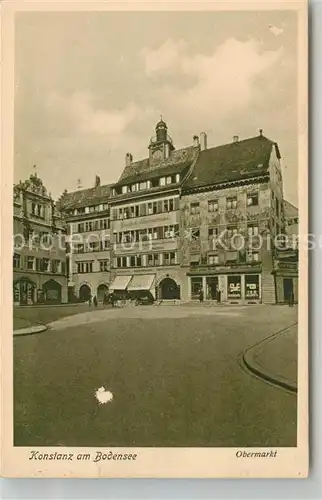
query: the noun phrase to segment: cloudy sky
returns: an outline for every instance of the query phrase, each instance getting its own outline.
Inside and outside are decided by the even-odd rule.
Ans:
[[[38,173],[55,198],[65,189],[75,191],[78,177],[84,187],[92,187],[96,173],[104,184],[117,181],[124,166],[126,152],[131,152],[135,159],[146,158],[148,142],[161,113],[167,123],[176,148],[191,145],[194,133],[207,132],[209,147],[229,142],[238,134],[241,139],[257,135],[261,127],[266,136],[278,142],[283,158],[285,196],[297,205],[297,81],[297,39],[295,14],[291,12],[191,12],[119,13],[115,12],[19,13],[16,18],[15,101],[15,181],[28,177],[36,163]]]

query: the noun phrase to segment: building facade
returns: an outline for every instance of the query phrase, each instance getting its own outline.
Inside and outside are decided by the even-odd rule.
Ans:
[[[278,144],[264,136],[261,130],[257,136],[242,140],[235,136],[229,144],[208,148],[206,133],[193,137],[191,145],[176,151],[166,123],[162,119],[156,125],[155,136],[149,140],[147,158],[135,161],[130,153],[126,154],[125,167],[118,181],[113,186],[101,186],[98,179],[94,188],[64,195],[60,201],[64,209],[68,226],[69,237],[73,236],[74,244],[68,254],[71,295],[86,300],[90,294],[102,298],[104,292],[126,293],[132,296],[149,293],[158,301],[174,300],[187,301],[200,300],[232,304],[286,303],[292,291],[297,302],[298,260],[296,249],[280,244],[279,235],[285,235],[296,218],[283,196],[283,183]],[[89,243],[82,240],[93,233],[99,237],[99,243]],[[102,247],[102,236],[109,242]],[[75,244],[75,237],[81,240]],[[99,287],[105,291],[99,294]]]
[[[94,188],[83,189],[70,193],[64,192],[59,201],[59,206],[64,215],[67,232],[68,291],[69,301],[86,301],[90,298],[96,296],[98,301],[102,301],[105,295],[108,294],[110,282],[110,212],[109,205],[110,185],[100,186],[100,177],[96,176]]]
[[[182,186],[189,175],[197,158],[199,150],[199,143],[196,137],[190,146],[176,151],[169,135],[166,123],[161,119],[156,126],[156,136],[151,138],[148,148],[150,157],[135,162],[129,152],[126,156],[126,165],[120,179],[113,187],[110,199],[111,215],[112,249],[111,271],[113,279],[110,289],[116,292],[128,291],[133,293],[150,292],[156,300],[180,300],[182,295],[182,285],[184,281],[180,258],[180,198]]]
[[[48,193],[41,180],[34,173],[29,179],[14,186],[13,207],[14,252],[13,259],[13,301],[15,305],[52,304],[67,302],[67,277],[65,243],[65,229],[64,224],[52,198]]]

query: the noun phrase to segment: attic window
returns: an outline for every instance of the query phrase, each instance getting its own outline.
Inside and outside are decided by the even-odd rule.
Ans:
[[[261,163],[257,165],[257,168],[263,168],[263,164]]]

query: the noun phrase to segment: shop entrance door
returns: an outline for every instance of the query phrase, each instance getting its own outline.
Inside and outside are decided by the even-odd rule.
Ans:
[[[291,278],[283,278],[284,299],[284,303],[285,301],[287,303],[289,300],[290,294],[293,293],[293,279]]]

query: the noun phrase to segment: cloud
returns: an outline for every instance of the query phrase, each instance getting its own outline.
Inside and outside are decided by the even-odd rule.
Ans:
[[[143,57],[145,64],[145,70],[147,75],[150,76],[164,72],[168,72],[175,68],[178,63],[183,52],[186,47],[186,43],[182,40],[176,41],[169,39],[156,49],[152,49],[148,47],[144,47],[141,52],[141,56]]]
[[[188,45],[183,45],[180,41],[176,43],[170,40],[154,51],[145,49],[145,68],[147,76],[155,76],[171,69],[172,74],[176,72],[178,82],[189,82],[189,86],[183,90],[181,85],[169,80],[158,91],[161,104],[166,108],[168,103],[175,108],[179,115],[196,121],[201,126],[208,126],[210,120],[220,120],[237,111],[250,105],[257,77],[265,75],[265,72],[270,71],[269,78],[273,78],[273,66],[280,58],[283,52],[282,48],[270,51],[263,51],[261,43],[252,39],[244,42],[231,38],[208,54],[188,54]],[[167,52],[168,57],[164,57]]]
[[[136,118],[139,114],[139,108],[133,103],[128,103],[123,109],[103,109],[95,108],[93,102],[93,98],[89,92],[76,92],[69,97],[65,97],[61,96],[56,93],[52,93],[47,100],[46,107],[49,112],[56,116],[56,120],[60,116],[62,120],[69,123],[73,129],[85,134],[92,133],[96,134],[117,136],[123,133],[127,128]]]

